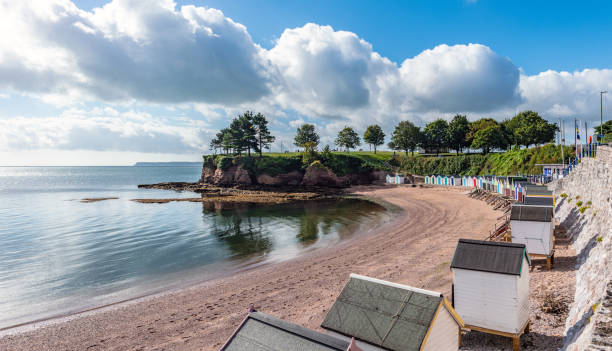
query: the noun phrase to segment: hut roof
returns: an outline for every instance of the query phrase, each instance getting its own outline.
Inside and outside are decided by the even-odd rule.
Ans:
[[[351,274],[350,278],[323,321],[322,327],[345,335],[354,337],[389,350],[420,350],[431,324],[444,297],[440,293],[424,290],[367,277]]]
[[[487,272],[514,275],[521,275],[522,265],[524,256],[529,261],[525,245],[517,243],[499,242],[487,241],[464,239],[460,239],[456,248],[453,259],[451,264],[451,268],[455,268]]]
[[[252,311],[220,350],[227,351],[274,350],[343,351],[349,349],[349,342],[296,325],[257,311]]]
[[[510,220],[524,221],[547,222],[551,222],[552,220],[553,210],[551,206],[544,206],[522,205],[513,205],[511,211]]]
[[[529,196],[524,199],[523,204],[528,205],[544,206],[548,206],[552,207],[554,204],[554,199],[551,197],[535,197],[531,196],[530,198]]]

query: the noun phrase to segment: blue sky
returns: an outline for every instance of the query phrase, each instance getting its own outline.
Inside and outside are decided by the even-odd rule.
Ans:
[[[451,118],[454,113],[466,113],[471,120],[483,117],[508,118],[520,110],[533,109],[553,122],[563,118],[569,127],[575,117],[595,126],[599,119],[599,90],[612,90],[612,46],[608,45],[612,34],[611,6],[605,2],[473,1],[320,1],[298,2],[276,1],[201,1],[139,0],[89,1],[53,0],[0,5],[0,98],[0,164],[129,164],[137,161],[198,160],[213,133],[246,108],[266,113],[279,142],[289,145],[295,128],[304,122],[315,123],[324,143],[332,143],[334,134],[345,125],[352,125],[360,132],[370,123],[379,123],[388,135],[398,121],[407,119],[421,125],[436,118]],[[606,101],[605,114],[612,113]]]

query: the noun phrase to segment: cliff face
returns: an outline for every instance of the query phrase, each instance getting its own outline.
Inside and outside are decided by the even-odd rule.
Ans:
[[[599,147],[597,158],[585,158],[569,176],[557,182],[554,194],[558,197],[556,216],[572,240],[577,256],[575,300],[571,307],[566,324],[564,350],[612,350],[612,285],[610,281],[612,277],[612,147]],[[582,201],[581,206],[577,206],[577,201]],[[559,197],[563,193],[568,195],[565,197]]]
[[[376,183],[385,181],[386,172],[382,171],[374,171],[357,174],[350,174],[343,176],[338,176],[330,169],[318,163],[319,164],[309,166],[304,172],[297,170],[272,176],[265,173],[254,176],[250,175],[249,172],[240,165],[233,165],[224,170],[210,165],[204,164],[201,175],[200,182],[220,186],[250,185],[255,184],[271,186],[295,186],[299,185],[310,186],[335,187],[346,187],[352,185],[359,185]]]

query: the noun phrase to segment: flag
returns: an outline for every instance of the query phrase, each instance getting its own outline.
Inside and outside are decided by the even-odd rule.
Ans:
[[[576,139],[579,140],[580,140],[580,136],[578,127],[575,123],[576,135]]]

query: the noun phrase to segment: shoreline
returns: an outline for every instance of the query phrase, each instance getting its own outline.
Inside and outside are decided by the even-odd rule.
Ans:
[[[357,235],[332,247],[318,249],[287,261],[262,265],[237,274],[105,309],[95,311],[90,314],[73,316],[70,320],[41,326],[36,329],[0,337],[0,348],[15,349],[123,349],[162,348],[177,350],[214,350],[219,348],[244,316],[251,302],[262,311],[307,327],[320,330],[319,325],[351,272],[438,291],[450,297],[451,279],[449,265],[458,237],[483,239],[494,224],[499,214],[483,202],[466,197],[462,191],[441,188],[427,189],[401,186],[361,187],[351,188],[349,193],[381,199],[403,209],[394,220],[376,228],[370,235]],[[508,341],[477,335],[467,337],[468,350],[480,350],[479,345],[503,345]],[[538,349],[552,340],[535,337],[533,344]],[[539,332],[539,326],[535,324],[532,330]],[[483,337],[487,342],[476,342]]]

